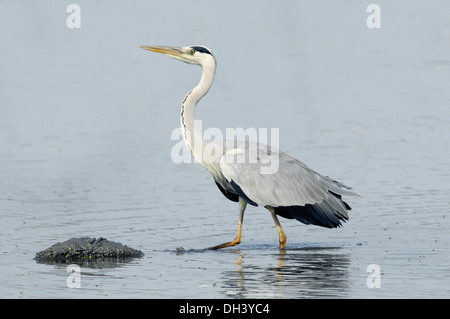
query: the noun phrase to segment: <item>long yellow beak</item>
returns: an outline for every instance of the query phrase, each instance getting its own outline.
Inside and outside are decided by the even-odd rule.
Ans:
[[[180,49],[175,47],[161,46],[140,46],[140,48],[154,52],[161,53],[171,56],[177,56],[183,53]]]

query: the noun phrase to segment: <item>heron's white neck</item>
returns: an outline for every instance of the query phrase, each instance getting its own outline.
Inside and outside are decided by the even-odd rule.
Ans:
[[[214,77],[216,66],[215,61],[206,65],[202,66],[202,76],[198,85],[187,94],[182,104],[181,113],[181,125],[184,141],[191,151],[192,154],[196,160],[202,163],[202,155],[203,141],[202,136],[196,129],[194,123],[194,114],[195,108],[200,99],[207,94],[212,84]]]

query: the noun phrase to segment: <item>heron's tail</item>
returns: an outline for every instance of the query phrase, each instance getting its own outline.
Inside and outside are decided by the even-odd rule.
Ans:
[[[337,182],[335,182],[333,189],[337,189],[339,193],[329,190],[329,195],[319,203],[290,206],[283,206],[275,207],[275,213],[283,217],[291,219],[295,219],[305,224],[310,224],[330,228],[340,227],[342,222],[346,222],[349,218],[347,213],[351,208],[342,198],[341,194],[350,194],[354,196],[361,196],[357,192]],[[337,186],[342,185],[342,187]]]
[[[281,206],[275,208],[275,213],[283,217],[297,220],[305,224],[310,224],[330,228],[334,228],[342,226],[341,221],[345,222],[348,218],[347,210],[352,209],[348,205],[337,197],[333,196],[329,196],[329,199],[315,204],[307,204],[303,206]]]

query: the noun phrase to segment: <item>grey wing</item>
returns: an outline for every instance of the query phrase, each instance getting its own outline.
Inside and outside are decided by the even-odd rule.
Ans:
[[[360,195],[350,188],[338,182],[317,173],[301,162],[276,149],[271,149],[268,153],[267,149],[258,149],[258,156],[256,161],[250,161],[248,155],[248,147],[241,147],[227,152],[220,161],[220,167],[223,175],[233,187],[239,195],[252,205],[260,205],[273,208],[278,215],[288,218],[294,218],[306,224],[313,224],[326,227],[335,227],[340,226],[340,222],[348,219],[347,210],[351,209],[342,199],[342,195]]]

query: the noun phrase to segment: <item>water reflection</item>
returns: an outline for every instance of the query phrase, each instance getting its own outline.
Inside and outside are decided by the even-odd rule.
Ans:
[[[125,257],[121,258],[105,257],[103,258],[95,258],[91,260],[87,259],[79,259],[73,258],[75,259],[59,260],[58,261],[52,260],[34,260],[39,264],[44,264],[51,265],[64,268],[71,264],[75,264],[81,267],[81,268],[100,269],[117,268],[121,267],[126,264],[139,259],[142,257]]]
[[[303,248],[267,254],[264,258],[257,258],[253,255],[247,255],[246,251],[235,250],[237,267],[235,271],[227,271],[222,274],[224,294],[228,297],[235,298],[296,298],[319,297],[344,297],[349,294],[349,285],[348,280],[350,260],[348,255],[340,252],[338,248]],[[268,259],[262,263],[261,259]]]

